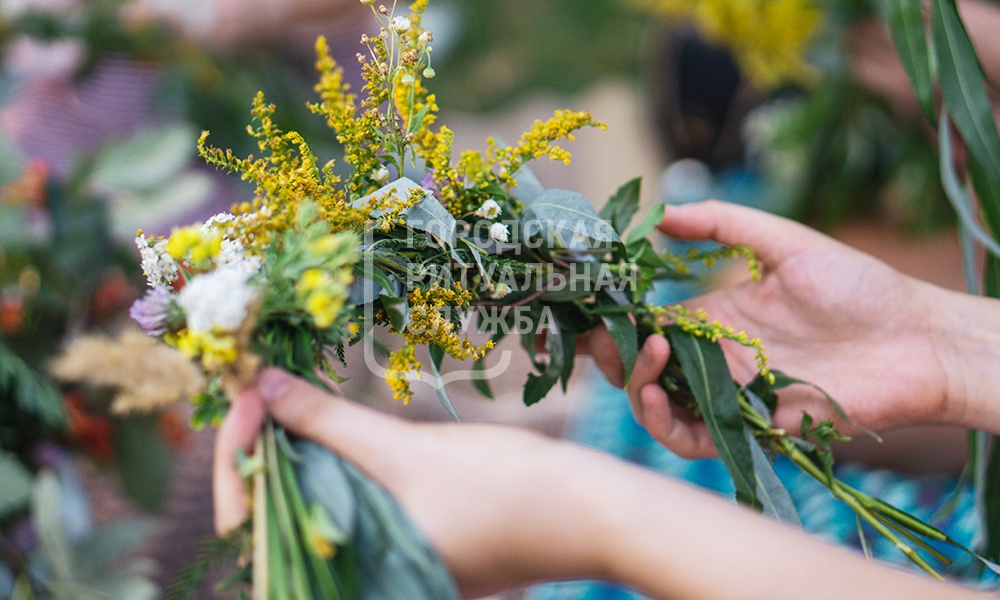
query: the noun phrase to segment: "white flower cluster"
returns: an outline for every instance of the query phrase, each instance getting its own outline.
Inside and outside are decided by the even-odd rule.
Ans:
[[[247,283],[252,274],[236,268],[223,267],[194,277],[185,285],[178,295],[177,302],[186,315],[187,327],[193,333],[207,333],[215,329],[234,331],[240,328],[247,315],[247,309],[256,296],[255,290]]]
[[[499,283],[491,289],[491,294],[492,298],[497,299],[501,299],[505,297],[510,294],[513,290],[510,286],[504,283]]]
[[[225,211],[211,217],[203,224],[201,231],[204,236],[216,231],[223,236],[220,251],[215,260],[217,267],[222,268],[229,268],[246,273],[248,278],[260,271],[262,264],[261,257],[248,254],[242,241],[234,238],[236,232],[233,226],[238,220],[248,220],[257,218],[256,214],[249,214],[238,217]]]
[[[165,288],[171,286],[178,275],[178,266],[175,260],[166,251],[167,240],[151,241],[146,238],[144,234],[139,233],[134,241],[140,252],[142,269],[147,279],[148,285],[152,288]]]
[[[508,225],[501,223],[493,223],[489,233],[491,238],[498,242],[503,243],[509,242],[510,234]]]
[[[492,199],[489,199],[484,202],[480,208],[476,210],[473,215],[492,220],[500,216],[502,209],[499,203]]]
[[[396,32],[400,34],[407,32],[411,27],[411,23],[409,19],[405,17],[398,17],[398,16],[391,19],[390,23],[390,27]]]

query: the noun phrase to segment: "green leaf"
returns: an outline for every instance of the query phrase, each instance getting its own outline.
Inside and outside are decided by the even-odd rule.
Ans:
[[[648,212],[642,221],[626,235],[625,240],[626,245],[632,244],[650,235],[656,227],[663,219],[665,212],[665,205],[662,203],[656,203]]]
[[[988,452],[979,458],[983,463],[981,477],[982,492],[976,496],[982,499],[984,534],[982,553],[989,560],[995,562],[1000,561],[1000,437],[983,435],[987,436]]]
[[[430,344],[428,348],[431,359],[432,367],[432,371],[436,380],[434,385],[436,394],[438,399],[441,404],[455,420],[460,422],[460,419],[447,392],[446,387],[442,379],[440,368],[443,362],[445,355],[445,350],[436,344]]]
[[[641,183],[641,178],[636,178],[626,183],[618,189],[599,213],[601,218],[611,223],[613,228],[619,235],[623,234],[630,224],[639,207]]]
[[[192,124],[182,123],[143,129],[126,141],[105,148],[96,157],[92,177],[96,186],[118,190],[143,190],[168,182],[195,157],[195,149],[199,133]]]
[[[761,503],[763,513],[785,524],[801,527],[801,520],[787,488],[778,477],[771,462],[749,429],[744,429],[744,436],[751,452],[757,495]]]
[[[1000,244],[983,230],[976,217],[976,209],[972,198],[961,185],[955,173],[952,158],[950,127],[946,114],[939,124],[939,137],[938,141],[940,157],[940,170],[942,183],[948,199],[955,211],[963,228],[967,231],[969,235],[988,250],[993,255],[1000,256]]]
[[[968,173],[976,193],[984,220],[995,239],[1000,235],[1000,174],[991,172],[982,165],[975,157],[970,155],[967,159]]]
[[[138,415],[115,420],[113,440],[118,469],[122,485],[127,495],[147,509],[155,510],[161,506],[166,496],[171,463],[171,455],[160,432],[156,415]]]
[[[737,499],[744,504],[759,509],[763,506],[757,490],[757,477],[751,446],[744,431],[747,427],[742,418],[737,391],[721,348],[717,343],[689,334],[677,326],[670,326],[667,331],[671,346],[678,358],[691,390],[704,419],[720,457],[734,481]]]
[[[630,379],[638,353],[638,337],[636,327],[628,315],[617,314],[615,315],[605,315],[601,317],[608,331],[611,335],[618,349],[623,364],[626,386]]]
[[[972,44],[961,20],[954,0],[933,0],[932,5],[932,36],[941,89],[945,104],[972,155],[993,173],[1000,173],[1000,141],[984,82],[984,74]]]
[[[20,409],[37,416],[48,426],[58,428],[65,424],[65,414],[62,407],[62,399],[60,393],[50,381],[34,370],[12,351],[0,342],[0,397],[12,397],[17,403]]]
[[[191,212],[201,207],[214,191],[214,182],[210,174],[198,171],[182,172],[169,179],[167,183],[145,190],[138,190],[115,195],[114,209],[110,215],[110,227],[117,240],[130,240],[134,238],[136,230],[152,223],[167,223],[178,222],[189,217]]]
[[[381,296],[381,303],[386,312],[390,322],[397,331],[404,331],[409,321],[408,308],[407,299],[403,297]]]
[[[74,562],[80,574],[99,573],[114,565],[114,560],[122,558],[134,553],[141,544],[158,531],[159,524],[154,518],[140,518],[121,519],[108,524],[95,531],[79,544],[74,546]]]
[[[432,105],[428,104],[418,111],[411,119],[408,128],[407,133],[416,134],[421,128],[428,112]]]
[[[495,400],[489,381],[484,375],[485,365],[485,357],[482,359],[473,362],[473,384],[478,391],[490,400]]]
[[[422,201],[404,211],[406,225],[412,229],[429,234],[448,245],[453,245],[457,234],[457,223],[453,215],[434,197],[432,192],[406,177],[402,177],[376,191],[352,202],[352,206],[358,207],[365,206],[370,200],[390,196],[400,201],[408,200],[413,193],[422,196]],[[376,217],[381,216],[380,212],[376,212],[371,216]]]
[[[866,428],[851,422],[843,408],[833,397],[820,387],[814,384],[788,375],[783,372],[775,370],[770,372],[774,378],[774,382],[771,386],[772,391],[777,391],[793,385],[804,385],[812,388],[821,394],[830,406],[844,422],[853,428],[869,436],[878,441],[881,441],[880,435]]]
[[[932,65],[923,15],[923,0],[882,0],[881,7],[884,19],[888,22],[898,55],[908,76],[913,90],[920,106],[929,122],[936,122],[933,97]]]
[[[57,478],[52,472],[42,471],[38,476],[33,492],[32,505],[32,518],[41,548],[50,563],[55,579],[68,582],[73,580],[74,570],[70,548],[70,543],[63,524],[61,509],[62,490]]]
[[[514,188],[515,196],[519,201],[525,204],[530,204],[543,194],[545,190],[537,177],[529,167],[522,166],[515,175],[515,180],[518,185]]]
[[[33,478],[31,473],[14,454],[0,450],[0,479],[3,483],[0,487],[0,520],[4,518],[11,513],[27,506],[31,497]]]
[[[546,230],[555,236],[561,246],[570,247],[576,234],[582,235],[594,241],[608,243],[621,241],[619,237],[610,224],[600,217],[588,199],[579,193],[558,189],[548,189],[528,204],[524,216],[526,223],[525,230],[530,233],[546,233],[537,231],[537,226],[544,226]]]

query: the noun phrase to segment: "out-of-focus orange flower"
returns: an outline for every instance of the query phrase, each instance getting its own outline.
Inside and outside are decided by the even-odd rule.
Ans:
[[[122,313],[134,302],[137,297],[136,290],[131,286],[123,273],[117,269],[112,269],[105,274],[90,300],[89,317],[92,323],[101,323]]]
[[[159,428],[167,442],[174,450],[181,450],[187,446],[189,439],[189,430],[185,421],[174,411],[163,411],[159,417]]]
[[[13,204],[22,204],[38,208],[45,208],[47,204],[47,184],[52,168],[44,161],[36,160],[28,163],[21,177],[0,189],[0,203]]]
[[[68,419],[69,431],[71,438],[81,444],[88,454],[100,462],[111,462],[115,456],[114,447],[112,442],[113,424],[109,418],[93,415],[87,412],[84,402],[84,392],[79,389],[73,389],[64,393],[64,406]]]
[[[0,297],[0,333],[7,336],[13,336],[19,332],[23,323],[25,312],[25,306],[24,299],[19,295],[10,295],[12,296]]]

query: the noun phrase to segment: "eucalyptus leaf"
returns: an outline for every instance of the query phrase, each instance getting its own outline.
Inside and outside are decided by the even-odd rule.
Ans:
[[[441,368],[445,355],[445,350],[436,344],[430,344],[428,348],[431,359],[432,367],[432,371],[436,380],[434,387],[438,400],[445,409],[455,420],[460,422],[460,419],[448,394],[441,376]]]
[[[104,148],[96,157],[91,179],[99,188],[117,190],[144,190],[158,185],[167,183],[195,157],[195,149],[199,133],[194,125],[187,123],[178,123],[143,129],[127,140]]]
[[[599,216],[588,199],[582,195],[568,190],[548,189],[529,203],[523,217],[526,230],[531,233],[550,233],[562,247],[566,247],[573,243],[577,235],[583,236],[597,242],[610,243],[620,241],[619,236],[606,221]],[[537,231],[537,227],[544,227],[542,231]]]
[[[73,580],[74,570],[72,559],[71,546],[62,521],[61,502],[62,492],[57,478],[51,471],[42,471],[38,476],[32,494],[32,514],[33,522],[40,546],[53,571],[54,579],[69,582]]]
[[[356,207],[365,206],[369,201],[389,196],[401,202],[407,200],[413,195],[417,195],[422,198],[418,203],[403,212],[407,226],[415,230],[424,232],[433,236],[442,242],[450,246],[454,244],[457,233],[457,223],[454,217],[434,196],[432,191],[424,188],[412,180],[406,177],[401,177],[395,181],[353,202],[352,205]],[[381,212],[376,211],[372,216],[377,217],[381,216]]]
[[[9,183],[17,179],[23,175],[27,160],[23,153],[16,146],[8,137],[0,132],[0,188],[4,187]]]
[[[4,519],[11,513],[27,506],[31,498],[33,479],[31,472],[26,468],[14,454],[0,449],[0,482],[4,482],[0,487],[0,519]]]
[[[485,364],[485,358],[475,361],[474,361],[472,370],[473,374],[473,385],[481,394],[490,400],[495,400],[495,397],[491,388],[488,378],[484,376]]]
[[[203,205],[213,192],[213,180],[207,172],[190,171],[175,175],[167,183],[146,189],[133,191],[116,195],[111,213],[111,228],[116,239],[132,241],[137,230],[155,224],[164,224],[176,222]]]
[[[352,545],[337,552],[339,562],[347,549],[348,558],[356,564],[361,590],[358,600],[458,600],[457,589],[447,569],[429,543],[411,522],[390,494],[355,467],[314,442],[299,439],[294,441],[295,449],[306,458],[295,465],[302,487],[304,502],[321,506],[338,528],[351,533]]]
[[[691,390],[708,428],[718,453],[734,482],[737,498],[742,503],[757,509],[762,509],[762,502],[758,495],[756,468],[751,447],[745,433],[746,426],[741,415],[737,391],[721,348],[717,343],[689,334],[676,325],[668,328],[668,335],[672,348],[679,360]]]
[[[516,184],[513,195],[521,202],[525,204],[530,204],[543,194],[545,190],[537,177],[530,168],[523,165],[514,177]]]

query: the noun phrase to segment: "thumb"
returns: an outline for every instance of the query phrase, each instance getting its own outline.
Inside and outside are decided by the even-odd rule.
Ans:
[[[322,390],[302,379],[276,368],[268,368],[263,371],[254,385],[268,412],[274,420],[295,434],[312,440],[336,452],[365,470],[376,466],[380,458],[398,450],[393,447],[406,447],[405,422]]]

